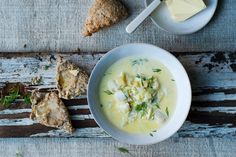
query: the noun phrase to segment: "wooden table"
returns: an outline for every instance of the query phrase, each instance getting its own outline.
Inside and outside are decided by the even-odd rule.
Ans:
[[[176,55],[186,68],[192,84],[193,95],[193,99],[190,113],[187,120],[180,130],[173,136],[178,137],[235,137],[236,125],[236,120],[235,116],[236,112],[235,101],[236,95],[236,91],[235,87],[236,83],[236,54],[231,52],[216,52],[198,53],[182,53]],[[38,136],[69,137],[108,137],[108,135],[100,128],[96,124],[88,108],[86,97],[86,94],[80,98],[74,100],[64,101],[68,107],[72,118],[74,127],[78,128],[73,135],[69,135],[60,130],[46,127],[36,123],[28,118],[31,111],[30,105],[20,105],[16,104],[11,106],[12,110],[7,109],[0,111],[0,137],[34,137]],[[39,53],[28,53],[23,55],[21,54],[12,53],[0,58],[1,68],[0,82],[3,88],[6,82],[21,82],[30,85],[27,90],[40,89],[46,91],[56,90],[55,81],[55,67],[57,54]],[[72,55],[73,61],[82,65],[88,73],[90,73],[95,64],[103,55],[102,53],[98,54],[92,54],[88,52],[81,54],[77,52],[76,54],[68,53],[63,54],[64,57],[68,57]],[[36,86],[31,86],[31,79],[37,76],[42,76],[42,82]]]
[[[55,90],[55,71],[56,57],[61,51],[64,57],[73,55],[75,61],[80,62],[89,73],[100,57],[109,50],[121,44],[136,42],[142,42],[154,44],[170,51],[182,62],[188,73],[191,81],[193,92],[193,100],[190,113],[186,121],[182,127],[172,138],[179,140],[190,137],[194,137],[193,141],[199,137],[210,139],[213,138],[235,139],[236,135],[236,50],[236,24],[235,20],[236,12],[236,4],[234,0],[229,0],[219,1],[219,6],[215,15],[211,22],[201,31],[191,35],[181,36],[176,36],[162,31],[156,28],[148,18],[141,27],[131,35],[126,34],[124,29],[131,19],[135,17],[141,10],[144,6],[142,1],[133,2],[132,0],[126,0],[125,3],[130,9],[131,17],[115,26],[100,32],[92,37],[84,38],[81,35],[83,24],[87,10],[92,0],[72,0],[67,2],[54,0],[45,1],[41,0],[31,1],[17,0],[19,1],[3,0],[0,3],[0,83],[1,89],[8,82],[21,82],[30,84],[32,78],[36,76],[42,76],[43,83],[37,86],[28,86],[29,90],[40,88],[46,91]],[[89,111],[85,95],[78,99],[65,102],[69,109],[73,123],[77,130],[73,135],[66,134],[62,131],[56,129],[45,127],[29,119],[30,106],[24,105],[12,106],[11,109],[5,109],[0,112],[0,137],[76,137],[80,138],[89,137],[88,141],[93,137],[105,140],[110,139],[106,133],[96,125]]]

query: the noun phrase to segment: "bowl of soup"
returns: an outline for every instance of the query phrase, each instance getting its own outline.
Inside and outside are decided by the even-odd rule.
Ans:
[[[94,117],[95,120],[100,127],[114,138],[124,143],[139,145],[145,145],[157,143],[168,138],[178,131],[186,119],[191,105],[191,85],[187,74],[184,68],[177,58],[170,53],[160,48],[153,45],[137,43],[139,44],[129,44],[118,47],[110,51],[102,57],[100,61],[96,65],[93,70],[90,77],[87,92],[89,108]]]

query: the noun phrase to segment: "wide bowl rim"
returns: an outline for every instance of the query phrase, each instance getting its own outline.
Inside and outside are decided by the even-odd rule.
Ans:
[[[111,135],[111,137],[123,143],[135,145],[148,145],[155,144],[167,139],[177,132],[181,127],[185,121],[188,115],[191,105],[192,97],[192,93],[190,81],[187,73],[185,69],[178,59],[172,54],[169,52],[165,50],[154,45],[143,43],[129,43],[131,44],[127,44],[119,46],[111,50],[102,57],[95,66],[91,73],[88,84],[87,97],[89,108],[89,109],[92,114],[94,118],[94,119],[99,126],[101,128],[110,135]],[[150,47],[155,48],[158,50],[162,51],[162,53],[166,53],[167,54],[178,63],[179,68],[183,68],[181,69],[184,73],[182,74],[184,74],[187,81],[186,84],[188,88],[189,98],[188,104],[186,107],[186,113],[184,113],[184,115],[183,119],[179,120],[178,125],[175,130],[172,130],[168,137],[163,138],[155,141],[156,142],[142,142],[138,143],[133,141],[130,141],[122,139],[116,135],[111,133],[109,129],[108,131],[101,120],[100,122],[100,119],[97,114],[93,108],[93,105],[91,104],[90,91],[91,89],[92,91],[93,87],[91,87],[91,81],[95,76],[96,78],[95,74],[94,74],[97,69],[97,67],[101,64],[113,53],[117,53],[117,50],[125,48],[131,46],[141,46],[146,47],[146,46]]]

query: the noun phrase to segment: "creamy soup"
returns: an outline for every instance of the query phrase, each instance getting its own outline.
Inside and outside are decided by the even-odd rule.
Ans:
[[[162,64],[158,61],[140,56],[132,56],[121,59],[116,62],[105,72],[104,76],[101,81],[99,89],[99,96],[102,110],[107,118],[113,125],[122,130],[131,133],[150,133],[157,130],[167,122],[169,118],[172,114],[175,108],[176,100],[176,88],[175,81],[172,76],[168,69]]]

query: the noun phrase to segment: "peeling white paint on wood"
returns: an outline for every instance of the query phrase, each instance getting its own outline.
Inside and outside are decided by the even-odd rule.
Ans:
[[[6,109],[1,111],[0,110],[0,115],[14,114],[25,113],[26,112],[30,112],[33,110],[31,109]]]
[[[0,126],[24,126],[36,124],[37,122],[32,120],[29,118],[24,118],[20,119],[0,119]]]
[[[22,58],[4,59],[0,59],[0,68],[2,72],[1,73],[0,77],[1,81],[0,82],[19,82],[30,83],[32,78],[37,76],[41,76],[43,81],[42,83],[45,85],[55,84],[55,73],[56,75],[55,66],[55,61],[50,64],[44,64],[44,62],[48,62],[48,58],[46,57],[41,61],[32,57],[28,57],[26,58]],[[49,66],[47,70],[45,68],[46,65]]]
[[[232,62],[224,63],[226,62],[218,63],[216,67],[213,62],[213,67],[210,71],[205,65],[210,64],[211,56],[216,53],[212,53],[210,56],[207,52],[202,54],[194,55],[189,55],[179,56],[180,60],[187,69],[187,70],[192,82],[192,86],[194,91],[198,91],[205,88],[221,88],[226,89],[235,87],[236,81],[236,73],[231,70],[230,64],[234,63],[236,62]],[[23,82],[30,83],[32,77],[38,76],[42,76],[43,80],[43,85],[38,86],[41,88],[48,88],[50,84],[50,88],[55,88],[55,71],[56,61],[53,60],[48,69],[44,69],[44,65],[48,65],[48,56],[41,56],[40,60],[33,57],[22,57],[14,58],[10,59],[0,58],[0,84],[7,82]],[[70,56],[63,55],[78,63],[90,73],[94,66],[103,54],[89,55],[79,55],[75,54],[75,55]],[[225,53],[226,58],[227,56],[230,53]],[[200,62],[197,65],[196,62]]]
[[[226,124],[214,126],[207,124],[195,124],[191,122],[187,121],[186,121],[179,131],[172,137],[222,137],[231,138],[235,138],[236,132],[236,128],[234,127],[230,127],[233,125],[231,124]]]
[[[43,90],[43,89],[47,89],[49,91],[53,91],[51,92],[56,91],[57,91],[56,86],[55,84],[51,85],[53,84],[47,84],[49,85],[46,84],[45,86],[45,82],[43,85],[30,85],[29,87],[34,89],[32,90],[36,89]],[[15,81],[11,81],[13,82],[17,82],[17,80]],[[28,89],[28,91],[33,91],[29,89]],[[30,81],[29,84],[31,83]],[[26,83],[27,85],[27,82]]]
[[[87,97],[87,95],[81,95],[75,98],[76,99],[86,99]]]
[[[110,137],[110,135],[109,135],[102,129],[98,127],[94,128],[86,128],[76,129],[74,133],[72,135],[67,133],[62,130],[51,130],[46,133],[40,133],[29,136],[32,137],[42,137],[46,136],[53,137]]]
[[[187,70],[191,80],[194,95],[193,100],[199,102],[212,102],[210,101],[218,102],[229,100],[236,101],[236,93],[234,92],[236,81],[236,73],[231,68],[229,64],[236,63],[231,61],[227,62],[217,63],[217,66],[213,66],[210,70],[206,65],[211,63],[211,57],[215,55],[215,53],[201,53],[203,54],[181,55],[177,58],[183,63]],[[49,56],[40,56],[40,58],[30,57],[19,57],[10,59],[0,58],[0,85],[3,85],[6,81],[11,82],[24,82],[29,84],[33,76],[42,76],[43,81],[40,85],[34,86],[29,86],[28,89],[31,90],[35,88],[44,89],[56,91],[55,74],[56,60],[49,61]],[[193,137],[204,137],[208,136],[223,137],[235,137],[235,127],[232,127],[233,124],[217,125],[218,124],[211,125],[203,122],[200,124],[187,121],[175,136],[182,137],[190,136]],[[57,130],[53,130],[46,133],[40,133],[34,136],[44,136],[67,137],[104,137],[104,132],[97,127],[93,128],[87,128],[77,129],[75,134],[71,135],[66,135]],[[94,66],[103,54],[89,55],[76,55],[64,55],[64,57],[72,60],[80,65],[89,73],[90,73]],[[219,102],[219,106],[205,107],[193,106],[192,109],[201,112],[207,112],[210,114],[215,111],[225,114],[235,114],[235,107],[221,107]],[[83,120],[94,119],[90,113],[85,115],[73,115],[71,120]],[[69,110],[89,109],[88,104],[77,105],[76,103],[68,107]],[[15,110],[11,113],[11,111],[3,110],[0,114],[13,114],[21,113],[25,110]],[[26,122],[18,122],[11,119],[11,125],[21,125]],[[86,95],[76,98],[79,99],[86,99]],[[224,53],[225,57],[229,60],[228,53]],[[210,89],[210,93],[203,91],[206,89]],[[221,89],[230,91],[229,93],[222,91],[221,93]],[[50,64],[50,65],[46,70],[44,67]],[[7,123],[2,122],[3,126]]]
[[[83,120],[94,119],[93,115],[91,114],[87,114],[89,115],[73,115],[71,116],[71,120]]]
[[[229,114],[236,114],[236,107],[191,107],[191,110],[201,111],[208,112],[219,112]]]
[[[89,109],[89,106],[87,105],[79,105],[75,106],[68,106],[68,109],[72,110],[85,109]]]
[[[188,121],[186,121],[179,131],[171,137],[193,137],[197,138],[202,137],[207,137],[211,136],[218,137],[235,138],[236,128],[229,127],[232,125],[230,124],[226,124],[215,126],[211,126],[207,124],[195,124]],[[66,133],[62,130],[52,130],[46,133],[40,133],[32,135],[30,136],[33,137],[42,137],[46,136],[55,137],[111,137],[104,130],[98,127],[94,127],[96,128],[86,128],[76,129],[76,131],[71,135]]]
[[[220,92],[218,93],[210,94],[195,96],[193,96],[193,101],[216,101],[231,100],[236,100],[236,94],[227,94]]]

